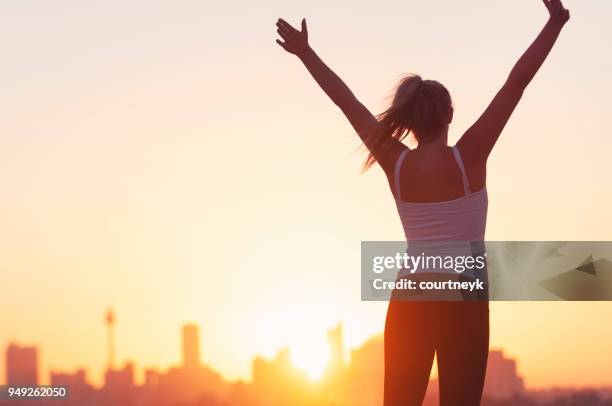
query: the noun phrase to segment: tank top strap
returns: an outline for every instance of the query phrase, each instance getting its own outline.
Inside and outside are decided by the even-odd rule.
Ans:
[[[468,195],[470,194],[470,187],[469,180],[466,173],[463,160],[462,159],[461,155],[456,145],[452,147],[453,154],[457,163],[458,166],[462,174],[463,183],[464,189],[465,194]]]
[[[396,162],[394,176],[394,185],[397,199],[401,199],[400,194],[400,173],[402,165],[403,162],[406,156],[406,155],[410,149],[406,147],[400,154],[399,158]]]

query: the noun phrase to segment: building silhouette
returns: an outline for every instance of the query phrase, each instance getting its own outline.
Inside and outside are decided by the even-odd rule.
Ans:
[[[68,396],[69,402],[63,402],[77,405],[82,404],[86,404],[95,394],[94,389],[87,381],[86,370],[82,368],[77,370],[73,373],[52,371],[50,373],[50,386],[63,386],[68,387]]]
[[[488,357],[487,372],[485,379],[485,384],[483,392],[483,396],[496,400],[501,400],[514,398],[523,394],[525,390],[523,378],[518,373],[515,359],[506,358],[502,350],[491,350]]]
[[[108,368],[105,373],[104,378],[104,385],[100,394],[104,404],[127,405],[131,404],[136,389],[134,375],[134,364],[128,361],[123,368],[119,369]]]
[[[64,372],[60,372],[50,371],[50,384],[53,386],[60,386],[67,385],[73,387],[83,385],[87,385],[86,374],[85,369],[79,369],[73,373]]]
[[[182,358],[180,366],[171,367],[165,372],[150,368],[145,371],[145,382],[143,386],[145,392],[142,396],[143,404],[150,405],[183,404],[189,404],[196,402],[213,406],[217,404],[219,399],[227,393],[229,385],[220,374],[202,363],[200,359],[199,340],[199,334],[198,325],[188,324],[182,327],[181,348]]]
[[[123,392],[130,391],[135,386],[134,373],[134,366],[132,362],[126,363],[122,369],[107,369],[104,379],[104,389],[111,392]]]
[[[7,384],[15,386],[34,385],[38,385],[38,349],[35,347],[22,347],[16,344],[10,343],[6,351],[6,376]]]
[[[153,388],[160,384],[159,383],[161,377],[161,373],[157,370],[153,368],[149,368],[145,369],[144,374],[145,378],[144,383],[145,388]]]
[[[183,347],[182,345],[183,367],[187,369],[197,369],[200,365],[199,336],[198,326],[193,324],[188,324],[183,326],[182,331],[182,339]]]

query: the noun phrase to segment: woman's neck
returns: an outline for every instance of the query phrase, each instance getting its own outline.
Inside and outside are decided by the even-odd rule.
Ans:
[[[427,141],[418,143],[417,149],[424,152],[438,152],[447,148],[448,148],[447,141],[447,133],[443,133],[445,134],[440,134],[434,137],[428,137]]]

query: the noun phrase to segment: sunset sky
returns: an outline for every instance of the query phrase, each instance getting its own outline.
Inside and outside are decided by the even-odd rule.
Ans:
[[[381,169],[359,175],[364,156],[352,129],[295,58],[276,45],[275,21],[279,16],[297,24],[302,16],[308,18],[311,46],[341,75],[372,112],[379,112],[400,75],[411,72],[443,82],[453,95],[456,112],[450,135],[451,144],[479,116],[515,62],[548,18],[541,0],[499,1],[312,1],[298,5],[280,1],[236,2],[179,1],[17,1],[0,3],[0,231],[0,382],[4,382],[4,350],[10,341],[41,346],[45,381],[47,368],[72,370],[84,364],[99,384],[106,359],[103,314],[109,306],[117,311],[118,361],[134,360],[138,367],[178,364],[180,324],[193,321],[201,327],[203,360],[229,378],[250,378],[251,359],[258,354],[270,356],[289,344],[299,365],[325,346],[325,330],[342,321],[348,347],[357,346],[383,329],[386,303],[360,302],[359,248],[361,240],[400,240],[404,235]],[[529,88],[491,156],[487,175],[490,199],[487,240],[612,240],[610,159],[612,155],[612,55],[610,51],[612,3],[596,0],[565,0],[573,16],[548,60]],[[491,343],[516,358],[529,387],[611,384],[612,303],[514,303],[492,303]]]

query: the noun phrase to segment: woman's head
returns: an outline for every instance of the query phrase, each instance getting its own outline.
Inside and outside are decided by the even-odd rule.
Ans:
[[[446,134],[453,117],[453,108],[450,94],[446,88],[437,81],[429,80],[423,80],[419,75],[409,75],[402,79],[397,87],[391,104],[387,110],[376,117],[380,124],[380,128],[369,148],[379,150],[385,147],[390,137],[401,140],[412,132],[418,143],[426,143]],[[365,164],[365,169],[369,168],[375,161],[371,152]]]

